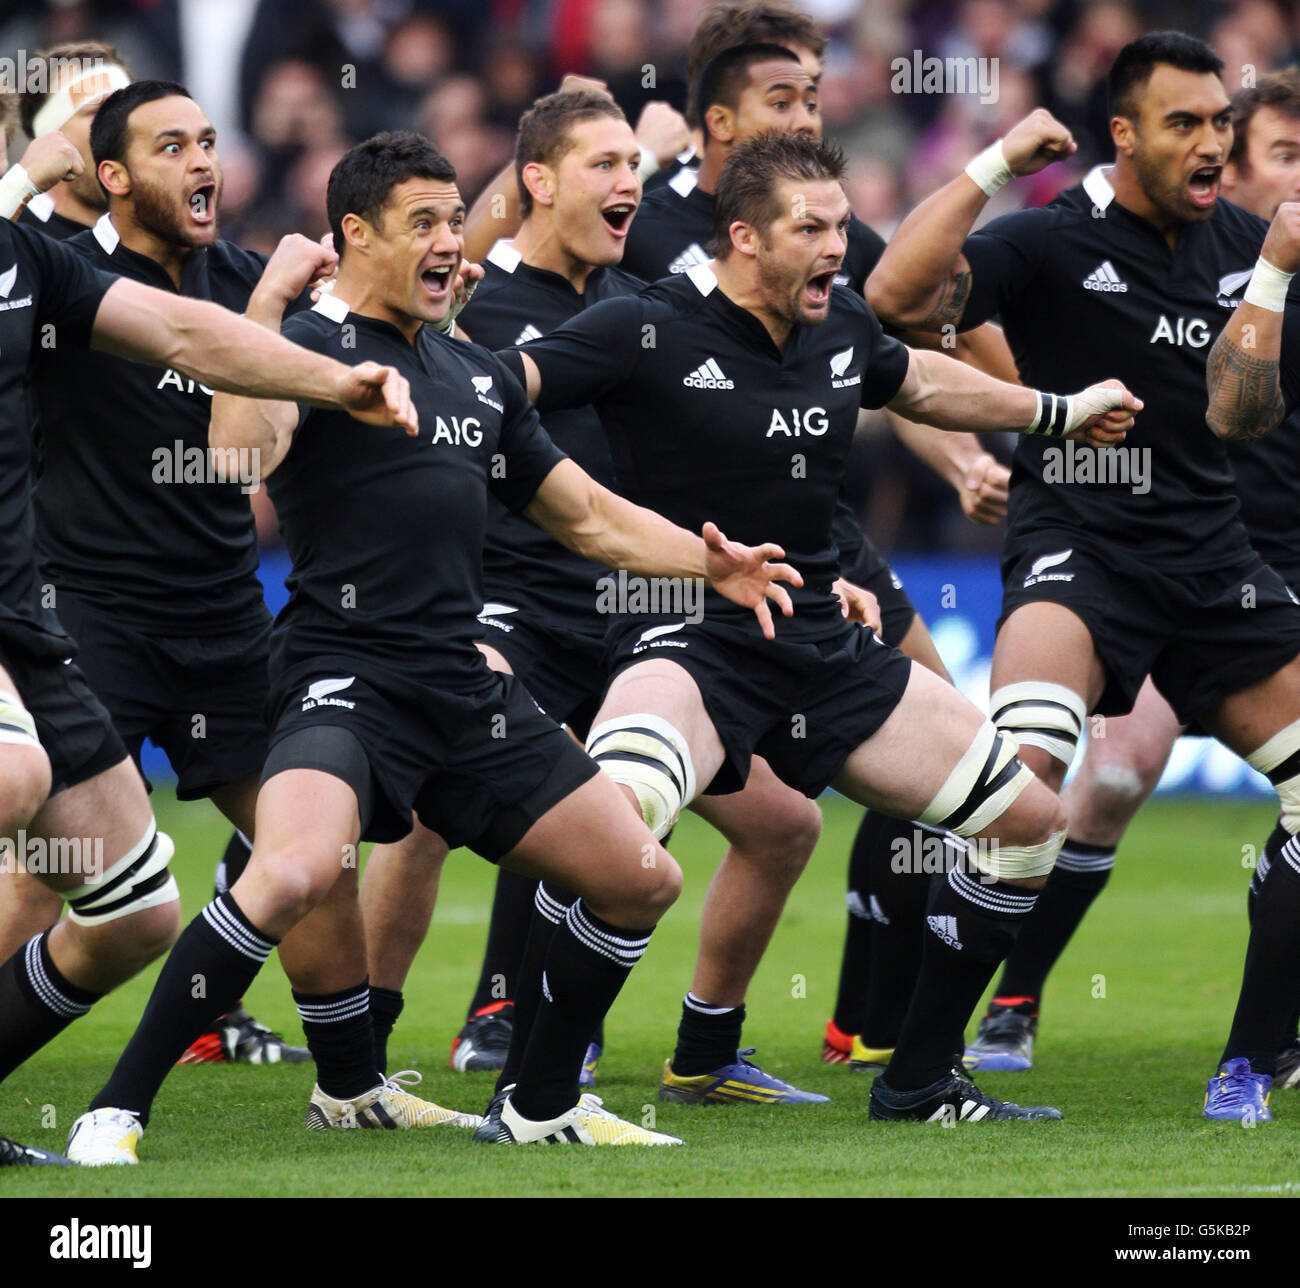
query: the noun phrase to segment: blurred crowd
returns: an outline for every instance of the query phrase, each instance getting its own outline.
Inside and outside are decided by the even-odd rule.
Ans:
[[[350,144],[380,129],[410,127],[429,135],[456,164],[463,193],[470,200],[513,153],[513,130],[522,109],[572,71],[602,78],[633,121],[645,102],[660,99],[683,106],[686,40],[708,0],[4,0],[0,7],[0,58],[78,37],[106,39],[123,51],[136,77],[161,76],[184,82],[216,125],[224,173],[223,234],[245,246],[269,251],[286,231],[322,234],[327,174]],[[1300,3],[1245,0],[800,0],[830,36],[820,102],[829,132],[851,157],[850,196],[856,213],[886,238],[909,207],[954,176],[971,156],[1037,105],[1047,106],[1074,130],[1081,148],[1072,162],[1004,190],[989,213],[1046,201],[1108,153],[1103,77],[1117,49],[1144,30],[1173,26],[1207,39],[1224,59],[1228,92],[1300,57]],[[999,537],[965,523],[946,486],[912,461],[887,434],[868,429],[855,453],[850,479],[871,535],[890,551],[993,549]],[[895,59],[914,65],[918,57],[996,59],[995,95],[914,93]]]

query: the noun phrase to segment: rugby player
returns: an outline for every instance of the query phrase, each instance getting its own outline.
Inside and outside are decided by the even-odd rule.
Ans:
[[[22,121],[32,141],[20,162],[25,169],[24,192],[14,189],[14,199],[23,199],[15,214],[19,222],[64,241],[91,228],[106,210],[106,193],[99,181],[90,141],[92,123],[105,98],[130,82],[130,68],[114,47],[101,41],[58,44],[40,54],[50,68],[44,89],[30,89],[20,97]],[[228,1016],[220,1017],[181,1059],[187,1062],[237,1060],[261,1064],[306,1058],[305,1049],[287,1045],[280,1036],[257,1022],[241,1004]],[[0,956],[57,920],[62,904],[36,880],[19,874],[6,885],[0,907]],[[238,829],[233,832],[218,866],[214,885],[218,893],[237,876],[248,857],[249,845]],[[85,169],[67,177],[69,149],[75,149]],[[109,711],[120,728],[126,715],[120,703]],[[96,693],[101,694],[103,675],[88,676]],[[14,214],[0,199],[0,214]],[[228,631],[231,626],[218,624],[218,631]],[[131,749],[138,763],[138,748]]]
[[[1233,298],[1222,291],[1230,278],[1243,284],[1264,240],[1261,220],[1218,197],[1220,175],[1232,143],[1231,108],[1212,49],[1181,33],[1157,31],[1126,44],[1109,70],[1108,86],[1116,163],[1098,167],[1045,208],[1009,214],[971,235],[971,226],[991,194],[1017,174],[1030,174],[1075,150],[1069,133],[1041,109],[1029,116],[905,219],[870,277],[868,299],[898,325],[972,327],[997,312],[1027,381],[1086,379],[1090,372],[1115,371],[1149,389],[1148,410],[1123,453],[1063,455],[1023,441],[1018,447],[1003,568],[1003,616],[994,652],[991,705],[994,722],[1020,739],[1026,762],[1049,786],[1059,786],[1089,713],[1129,713],[1147,675],[1183,724],[1193,720],[1271,779],[1282,802],[1283,838],[1300,825],[1289,804],[1297,789],[1289,747],[1300,748],[1300,611],[1284,582],[1250,546],[1224,445],[1204,422],[1205,354]],[[1206,1116],[1265,1119],[1276,1043],[1266,1057],[1233,1053],[1207,1087]],[[1287,905],[1288,876],[1261,883],[1255,922],[1273,897]],[[1038,889],[1051,868],[1025,874]],[[1281,848],[1276,834],[1266,852],[1272,862]]]
[[[169,946],[180,924],[177,888],[167,871],[173,844],[156,827],[142,781],[113,726],[73,660],[75,646],[45,602],[34,549],[33,446],[24,381],[43,337],[68,348],[90,344],[143,362],[167,365],[208,386],[355,410],[367,422],[418,426],[402,376],[376,363],[350,367],[277,338],[211,302],[185,299],[95,270],[85,259],[42,235],[0,219],[0,264],[10,287],[0,317],[0,737],[0,836],[7,837],[5,867],[20,853],[30,874],[39,858],[40,879],[69,903],[69,915],[0,962],[0,1078],[4,1078],[110,990],[134,975]],[[5,1151],[10,1162],[32,1161],[27,1153]]]
[[[1141,686],[1131,715],[1106,719],[1103,737],[1089,739],[1077,774],[1061,793],[1070,821],[1070,836],[1036,906],[1010,956],[989,1009],[965,1054],[969,1068],[1021,1071],[1031,1067],[1045,979],[1090,906],[1107,883],[1124,830],[1159,781],[1183,726],[1149,679]],[[1291,70],[1262,77],[1257,85],[1232,95],[1233,141],[1221,178],[1221,196],[1270,221],[1282,202],[1300,200],[1300,75]],[[1250,543],[1294,591],[1300,586],[1300,527],[1295,523],[1300,489],[1292,464],[1300,454],[1300,417],[1292,416],[1264,438],[1227,442]],[[1300,1084],[1299,1012],[1293,1011],[1278,1058],[1274,1086],[1285,1088]],[[1270,864],[1266,856],[1253,869],[1247,899],[1249,916]],[[1228,275],[1220,285],[1225,299],[1238,297],[1246,282],[1244,270]]]
[[[294,405],[215,398],[211,440],[218,449],[257,447],[294,564],[290,602],[277,621],[272,647],[271,746],[259,795],[254,853],[242,877],[185,929],[163,968],[139,1026],[108,1082],[72,1129],[68,1154],[85,1163],[128,1163],[171,1063],[214,1007],[240,996],[278,940],[339,884],[352,893],[352,932],[315,948],[313,1019],[329,1036],[314,1046],[320,1078],[307,1113],[309,1127],[393,1126],[401,1075],[386,1079],[375,1066],[362,924],[355,898],[357,843],[400,840],[416,815],[442,837],[577,892],[544,962],[547,984],[513,1093],[502,1112],[502,1142],[566,1140],[590,1144],[672,1144],[675,1139],[620,1121],[578,1088],[579,1065],[589,1037],[646,947],[653,926],[680,890],[680,870],[573,739],[544,715],[515,679],[491,671],[477,648],[487,491],[587,556],[643,574],[706,578],[774,633],[766,597],[792,611],[782,580],[801,582],[793,568],[766,562],[779,548],[739,546],[706,522],[702,539],[604,489],[552,444],[514,379],[489,351],[433,332],[454,298],[464,212],[451,164],[419,135],[377,135],[349,151],[331,173],[326,203],[340,266],[333,293],[282,325],[286,333],[321,351],[381,354],[408,376],[423,430],[415,443],[399,432],[362,435],[347,416],[320,416]],[[248,316],[273,329],[296,291],[257,289]],[[207,1002],[191,997],[195,974],[207,980]],[[475,1115],[454,1115],[456,1125],[477,1125]]]
[[[1057,797],[1016,761],[1014,745],[947,683],[844,618],[830,588],[839,564],[830,524],[859,407],[887,405],[913,419],[951,429],[1070,433],[1101,443],[1120,439],[1140,403],[1119,386],[1089,388],[1068,402],[992,379],[939,353],[913,352],[886,335],[860,296],[833,286],[846,251],[849,210],[841,183],[843,155],[804,133],[763,133],[734,149],[718,185],[713,261],[641,293],[594,305],[555,332],[504,355],[542,411],[593,404],[610,439],[616,475],[628,493],[692,524],[701,508],[717,505],[740,530],[775,521],[803,565],[805,585],[793,593],[798,612],[767,642],[711,595],[701,622],[631,613],[610,632],[614,678],[588,738],[588,749],[660,836],[699,790],[722,795],[743,785],[753,753],[761,754],[781,779],[813,798],[828,784],[861,803],[983,839],[970,859],[986,879],[970,876],[965,860],[930,891],[929,920],[943,933],[927,937],[918,985],[886,1073],[873,1087],[872,1115],[890,1119],[1059,1118],[1055,1109],[1012,1106],[985,1095],[958,1072],[961,1030],[1032,895],[1007,881],[1049,866],[1065,827]]]

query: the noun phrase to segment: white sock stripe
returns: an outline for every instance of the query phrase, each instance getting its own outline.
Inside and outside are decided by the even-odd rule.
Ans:
[[[63,994],[49,977],[44,968],[39,947],[42,935],[36,935],[25,944],[24,963],[28,979],[41,1002],[53,1013],[63,1018],[74,1019],[88,1012],[92,1004],[74,1002]]]
[[[305,1022],[324,1024],[340,1022],[351,1019],[368,1011],[369,1007],[368,993],[362,996],[349,998],[342,1002],[325,1004],[311,1004],[297,1003],[297,1008],[300,1018]]]
[[[684,1005],[689,1009],[698,1013],[713,1016],[728,1014],[737,1008],[728,1006],[714,1007],[706,1005],[692,993],[688,992],[684,999]]]
[[[1261,853],[1258,858],[1250,884],[1257,890],[1266,878],[1272,862],[1265,853]]]
[[[1300,874],[1300,836],[1292,836],[1284,845],[1281,850],[1281,856],[1293,870]]]
[[[248,930],[218,902],[214,901],[202,909],[201,915],[211,928],[241,954],[260,965],[267,959],[273,945]]]
[[[638,956],[643,953],[649,942],[651,936],[647,935],[639,939],[631,939],[619,934],[602,931],[593,923],[585,912],[579,900],[574,903],[569,911],[569,916],[580,922],[585,931],[616,949],[620,948],[626,951],[635,951]]]
[[[1057,866],[1070,871],[1082,872],[1108,870],[1114,867],[1115,860],[1115,851],[1111,850],[1101,854],[1087,854],[1076,851],[1065,845],[1057,856]]]
[[[535,897],[535,909],[544,918],[557,926],[564,917],[567,910],[565,906],[544,891],[543,886],[539,883]]]
[[[643,955],[648,939],[641,941],[628,941],[602,934],[582,916],[575,902],[565,920],[565,924],[577,940],[586,947],[628,969],[635,965]]]
[[[960,898],[985,910],[1008,916],[1020,917],[1027,916],[1034,906],[1037,897],[1035,893],[1026,897],[1005,895],[973,881],[954,867],[949,873],[948,879],[950,887]]]

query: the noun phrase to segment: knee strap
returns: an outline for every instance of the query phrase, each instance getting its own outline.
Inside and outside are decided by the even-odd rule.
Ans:
[[[648,712],[617,717],[604,722],[591,730],[586,745],[587,752],[602,770],[616,781],[631,788],[640,806],[643,819],[656,838],[662,840],[673,827],[683,806],[695,797],[695,776],[688,742],[669,722]]]
[[[997,727],[1010,733],[1019,745],[1029,745],[1041,748],[1068,767],[1072,761],[1082,732],[1087,713],[1083,698],[1062,685],[1038,681],[1027,681],[1001,687],[992,694],[990,700],[991,719]]]
[[[167,834],[157,831],[155,821],[151,819],[148,831],[134,847],[104,871],[99,878],[73,890],[62,892],[63,897],[69,904],[69,919],[83,925],[99,925],[180,898],[176,881],[167,870],[175,847]]]

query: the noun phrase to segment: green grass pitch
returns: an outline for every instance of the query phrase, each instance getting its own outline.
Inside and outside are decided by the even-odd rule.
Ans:
[[[310,1067],[187,1067],[174,1070],[160,1095],[137,1168],[103,1172],[11,1168],[0,1174],[0,1193],[49,1196],[512,1195],[1072,1195],[1264,1195],[1300,1189],[1300,1091],[1274,1094],[1275,1122],[1251,1129],[1203,1122],[1199,1109],[1236,1001],[1245,937],[1246,864],[1274,823],[1267,804],[1170,800],[1143,809],[1121,853],[1115,876],[1049,984],[1037,1068],[1028,1075],[986,1075],[982,1084],[1003,1097],[1061,1106],[1064,1123],[883,1127],[866,1122],[867,1077],[818,1062],[822,1029],[833,1002],[844,923],[844,872],[858,811],[842,799],[825,798],[826,832],[749,994],[746,1036],[766,1069],[832,1097],[832,1104],[795,1107],[688,1107],[655,1103],[659,1071],[671,1049],[681,996],[689,984],[703,895],[722,844],[708,826],[687,815],[672,845],[686,873],[685,888],[610,1016],[598,1090],[611,1109],[685,1138],[685,1150],[488,1149],[456,1131],[309,1133],[301,1125],[312,1081]],[[455,1075],[446,1055],[477,973],[494,870],[466,851],[449,859],[433,927],[408,983],[406,1011],[391,1045],[392,1068],[420,1068],[426,1093],[440,1102],[481,1112],[492,1075]],[[152,970],[102,1003],[7,1080],[0,1103],[0,1133],[61,1150],[69,1125],[102,1082],[142,1008],[155,974]],[[188,919],[202,906],[227,827],[207,804],[181,806],[161,791],[156,802],[161,825],[177,839],[177,872]],[[256,1016],[302,1040],[286,982],[273,957],[247,998]]]

